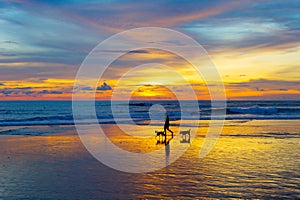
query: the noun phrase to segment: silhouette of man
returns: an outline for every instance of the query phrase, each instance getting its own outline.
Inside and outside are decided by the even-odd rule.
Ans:
[[[169,128],[170,123],[169,122],[169,117],[167,113],[166,112],[166,117],[164,127],[164,133],[166,137],[166,130],[167,130],[172,133],[172,138],[173,136],[173,130],[172,132]]]

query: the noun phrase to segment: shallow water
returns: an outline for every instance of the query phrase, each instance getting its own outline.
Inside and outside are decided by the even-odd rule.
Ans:
[[[172,199],[203,198],[253,198],[276,199],[288,198],[295,199],[300,198],[300,145],[299,128],[296,121],[253,121],[248,122],[232,121],[227,123],[213,151],[203,159],[199,159],[199,150],[204,139],[206,127],[201,127],[194,141],[182,157],[167,167],[150,173],[134,174],[116,171],[105,166],[91,156],[83,146],[72,128],[67,133],[64,128],[62,134],[38,136],[4,136],[0,137],[1,158],[0,163],[0,198],[11,199],[23,198],[28,199],[36,198],[53,199],[96,199],[103,198],[107,199],[166,198]],[[111,133],[110,137],[113,142],[130,151],[136,151],[147,147],[146,152],[159,148],[163,149],[161,159],[165,161],[176,145],[189,145],[174,142],[170,142],[169,147],[163,145],[156,145],[155,139],[141,145],[142,147],[132,145],[135,141],[118,137],[119,133],[114,125],[103,125]],[[169,154],[164,148],[169,148]],[[57,132],[59,127],[54,127]]]

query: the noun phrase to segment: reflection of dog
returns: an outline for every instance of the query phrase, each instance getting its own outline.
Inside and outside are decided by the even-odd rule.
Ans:
[[[190,143],[190,133],[191,129],[184,131],[180,131],[180,133],[182,136],[182,140],[179,142],[184,143]]]
[[[156,135],[156,137],[160,137],[160,136],[164,137],[165,135],[164,131],[155,131]]]
[[[191,129],[184,131],[180,131],[180,134],[182,134],[182,136],[189,135],[190,137],[190,131]]]

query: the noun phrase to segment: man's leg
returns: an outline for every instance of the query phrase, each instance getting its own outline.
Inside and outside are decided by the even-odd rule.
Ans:
[[[173,136],[173,131],[172,131],[168,128],[167,130],[171,132],[172,134],[172,138]]]

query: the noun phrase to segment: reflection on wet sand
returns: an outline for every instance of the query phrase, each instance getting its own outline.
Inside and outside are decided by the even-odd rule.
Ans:
[[[180,133],[182,137],[181,141],[179,142],[182,143],[190,143],[191,142],[191,138],[190,131],[192,129],[190,129],[186,131],[180,131]]]
[[[73,134],[63,135],[59,134],[50,136],[6,136],[0,137],[0,197],[13,199],[28,198],[75,199],[97,199],[101,198],[120,199],[129,198],[133,199],[140,198],[180,198],[184,199],[205,198],[263,198],[267,199],[282,198],[298,198],[300,194],[299,184],[300,180],[300,137],[296,135],[297,126],[279,127],[287,132],[285,137],[265,137],[263,133],[268,133],[274,129],[271,124],[253,126],[253,121],[251,126],[244,125],[225,126],[224,130],[225,134],[219,140],[213,151],[205,158],[199,159],[199,149],[204,139],[202,135],[205,129],[201,127],[198,134],[188,150],[181,158],[167,167],[150,173],[138,174],[123,173],[106,167],[91,156],[86,150],[73,129]],[[182,137],[178,134],[167,144],[156,144],[155,136],[148,141],[144,140],[133,141],[137,138],[124,136],[120,137],[116,125],[104,125],[109,132],[109,138],[117,144],[128,150],[146,152],[161,148],[165,148],[160,158],[168,164],[170,156],[181,146],[189,144],[181,143]],[[262,137],[257,136],[260,131]],[[154,134],[155,127],[151,129]],[[255,136],[251,137],[251,131]]]

